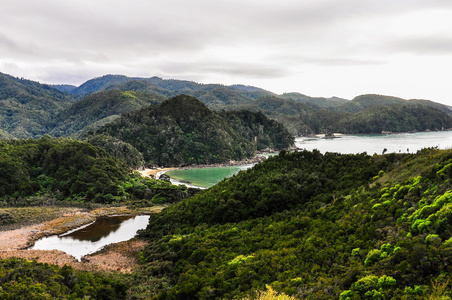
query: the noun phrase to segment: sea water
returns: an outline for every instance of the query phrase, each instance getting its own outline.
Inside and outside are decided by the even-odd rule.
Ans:
[[[322,136],[308,137],[300,137],[295,139],[295,146],[299,149],[313,150],[316,149],[323,153],[328,152],[335,152],[345,154],[353,154],[365,152],[370,155],[388,153],[414,153],[421,149],[429,147],[437,147],[440,149],[445,149],[452,148],[452,131],[403,133],[395,134],[365,135],[339,135],[335,138],[329,138],[327,139]],[[175,184],[183,184],[190,186],[205,188],[211,187],[225,178],[232,176],[242,170],[249,168],[251,165],[245,166],[229,166],[225,167],[193,168],[172,170],[167,173]]]

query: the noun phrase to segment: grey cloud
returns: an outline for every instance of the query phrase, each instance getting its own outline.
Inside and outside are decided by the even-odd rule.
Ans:
[[[212,73],[226,74],[234,76],[243,76],[255,78],[276,78],[288,76],[291,73],[286,69],[279,67],[265,65],[253,64],[226,64],[228,65],[208,66],[201,69],[207,72]]]
[[[278,78],[288,76],[291,72],[290,70],[281,66],[276,66],[263,63],[259,64],[247,63],[240,63],[230,62],[226,63],[220,62],[194,62],[190,63],[178,62],[167,62],[165,63],[161,63],[157,65],[157,69],[163,73],[166,71],[173,74],[177,74],[184,77],[199,78],[205,78],[211,75],[230,75],[240,77],[261,78]]]
[[[447,55],[452,49],[452,45],[447,36],[420,36],[415,31],[407,35],[393,33],[392,28],[384,28],[386,20],[395,19],[410,13],[437,10],[452,10],[452,1],[448,0],[320,0],[263,0],[258,2],[251,0],[210,1],[206,0],[132,0],[128,1],[110,0],[69,0],[65,1],[55,0],[33,1],[1,0],[0,5],[0,62],[4,68],[9,70],[15,64],[23,68],[23,76],[36,73],[36,79],[52,82],[79,83],[92,77],[110,73],[121,73],[131,76],[159,76],[190,79],[229,78],[283,79],[303,73],[307,67],[313,69],[321,67],[328,72],[328,67],[334,67],[334,72],[342,72],[342,67],[358,66],[369,67],[390,65],[393,53],[432,54]],[[374,34],[375,28],[381,31]]]
[[[389,50],[396,52],[401,52],[417,54],[426,55],[450,55],[452,52],[452,37],[444,37],[426,37],[408,38],[400,39],[389,42],[386,46]]]

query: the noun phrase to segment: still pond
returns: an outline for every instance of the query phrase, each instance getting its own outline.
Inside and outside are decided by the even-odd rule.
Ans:
[[[51,236],[39,240],[29,249],[36,250],[60,250],[68,254],[74,256],[78,261],[83,256],[93,253],[101,249],[108,244],[116,243],[132,239],[136,234],[138,230],[146,228],[149,220],[149,216],[113,216],[100,218],[90,224],[58,236],[57,235]]]

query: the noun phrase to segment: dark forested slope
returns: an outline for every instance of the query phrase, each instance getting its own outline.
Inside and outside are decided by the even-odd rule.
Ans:
[[[142,272],[159,279],[164,289],[156,287],[158,299],[225,299],[238,298],[265,288],[266,283],[277,290],[305,299],[424,299],[433,294],[451,295],[447,283],[452,273],[451,213],[452,201],[451,187],[452,169],[452,151],[425,149],[414,155],[400,155],[392,154],[383,156],[324,154],[313,152],[283,153],[229,179],[206,191],[165,210],[159,215],[152,218],[148,227],[141,235],[149,239],[149,245],[144,253],[145,263]]]
[[[232,124],[219,114],[210,110],[196,98],[185,95],[181,95],[165,101],[159,105],[148,107],[132,113],[125,114],[119,119],[101,128],[96,134],[105,134],[119,139],[132,145],[142,153],[146,162],[151,165],[168,166],[217,163],[243,159],[252,156],[256,150],[267,147],[284,148],[290,147],[293,143],[293,139],[284,128],[276,122],[272,122],[262,115],[252,120],[260,124],[246,122],[242,123],[235,122],[243,116],[252,116],[252,113],[246,113],[230,114]]]
[[[68,106],[76,100],[68,95],[50,86],[41,84],[33,81],[18,78],[0,73],[0,129],[12,136],[20,138],[35,137],[42,136],[48,132],[47,123],[52,118],[62,109]]]
[[[29,197],[47,197],[58,200],[65,200],[85,202],[112,203],[117,203],[132,199],[143,199],[152,200],[154,196],[160,193],[160,198],[169,198],[165,201],[172,202],[188,196],[186,188],[179,188],[167,183],[142,178],[123,163],[115,159],[105,151],[88,143],[70,139],[59,139],[46,136],[40,139],[32,140],[8,140],[0,141],[0,205],[7,206],[26,205]]]

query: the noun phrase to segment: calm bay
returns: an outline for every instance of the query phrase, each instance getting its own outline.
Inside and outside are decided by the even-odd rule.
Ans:
[[[300,137],[295,139],[295,145],[299,150],[304,149],[311,151],[316,149],[323,153],[328,152],[335,152],[345,154],[353,154],[366,152],[368,155],[387,153],[414,153],[421,149],[431,147],[437,147],[440,149],[445,149],[452,148],[452,131],[440,131],[438,132],[426,132],[387,134],[373,135],[342,135],[338,134],[336,138],[324,138],[323,136],[307,137]],[[220,181],[252,166],[252,165],[240,166],[214,167],[180,169],[172,170],[166,173],[171,177],[174,184],[185,184],[188,186],[207,188],[216,184]]]

